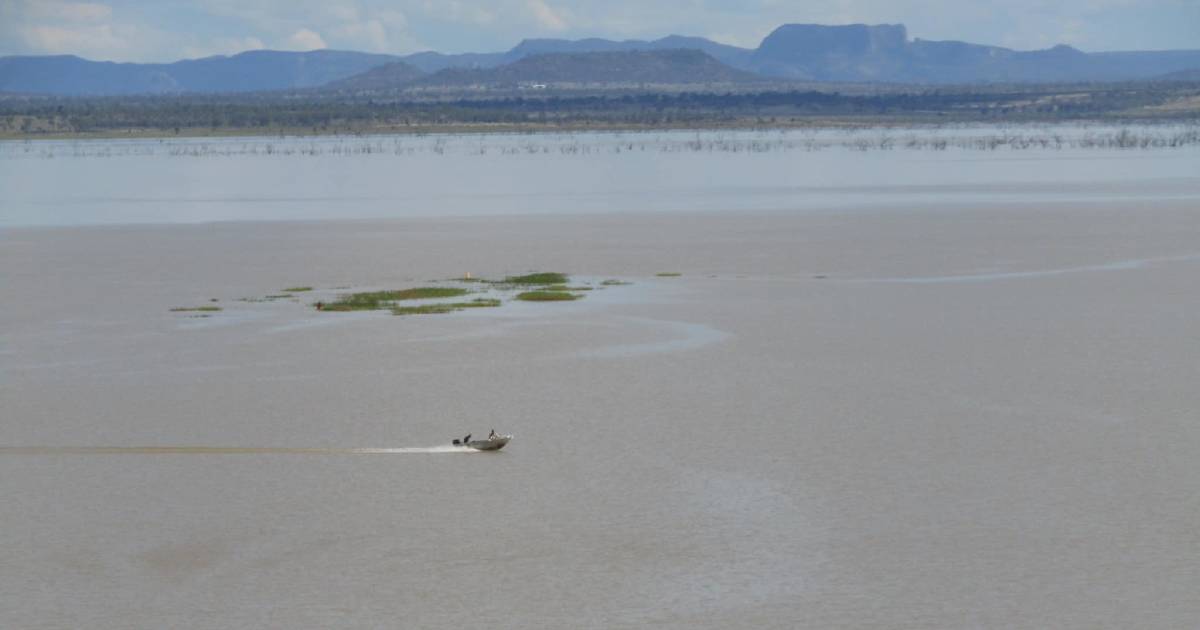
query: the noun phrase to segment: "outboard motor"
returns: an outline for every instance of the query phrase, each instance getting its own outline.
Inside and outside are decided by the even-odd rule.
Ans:
[[[462,442],[458,439],[453,439],[452,444],[453,445],[457,446],[462,444]]]

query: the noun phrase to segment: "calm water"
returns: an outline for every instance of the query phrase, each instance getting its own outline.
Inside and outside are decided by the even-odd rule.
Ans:
[[[1196,149],[864,149],[840,131],[806,134],[666,134],[4,144],[0,160],[0,628],[380,628],[1180,628],[1200,617],[1197,597],[1200,370],[1200,180]],[[440,316],[319,313],[308,304],[353,289],[405,288],[467,273],[489,277],[554,268],[598,287],[577,303],[517,304]],[[463,453],[449,439],[493,429],[517,436],[501,453]],[[970,128],[931,132],[966,140],[1015,131]],[[202,318],[170,309],[216,304],[224,309]],[[264,302],[263,297],[300,284],[314,291]],[[1079,140],[1098,129],[1062,128]],[[354,221],[219,221],[316,218]]]
[[[27,142],[0,143],[0,225],[74,225],[127,223],[180,223],[237,220],[294,220],[666,211],[789,209],[928,204],[1169,199],[1200,199],[1195,173],[1200,167],[1200,146],[1158,150],[1087,148],[1090,140],[1110,139],[1123,129],[1159,140],[1187,132],[1192,127],[1164,126],[1122,128],[1045,126],[1005,128],[959,127],[919,130],[575,134],[326,138]],[[1005,142],[988,151],[978,145],[997,137]],[[930,148],[939,139],[949,143],[945,150]]]

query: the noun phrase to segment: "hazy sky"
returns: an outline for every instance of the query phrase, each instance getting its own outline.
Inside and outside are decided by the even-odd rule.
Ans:
[[[784,23],[904,23],[911,38],[955,39],[1031,50],[1064,42],[1087,51],[1180,48],[1200,49],[1200,0],[465,0],[110,0],[91,2],[52,0],[0,0],[0,54],[74,54],[93,59],[128,61],[165,61],[261,48],[296,50],[331,48],[404,54],[429,49],[451,52],[506,50],[525,37],[560,37],[655,38],[670,34],[696,35],[752,48],[775,27]]]

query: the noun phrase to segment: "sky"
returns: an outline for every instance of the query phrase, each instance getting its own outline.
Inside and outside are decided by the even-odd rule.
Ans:
[[[671,34],[702,36],[728,44],[754,48],[773,28],[786,23],[901,23],[907,25],[910,38],[938,40],[952,39],[1026,50],[1068,44],[1086,51],[1123,50],[1200,49],[1200,0],[501,0],[0,0],[0,55],[73,54],[96,60],[163,62],[257,49],[308,50],[324,48],[402,54],[431,49],[449,53],[505,51],[526,37],[652,39]]]

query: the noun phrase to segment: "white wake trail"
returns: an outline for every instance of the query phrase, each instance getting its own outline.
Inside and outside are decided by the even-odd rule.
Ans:
[[[344,448],[298,447],[231,447],[209,446],[38,446],[0,447],[0,455],[241,455],[264,454],[313,455],[357,455],[477,453],[482,451],[460,446],[447,445],[426,447],[348,447]]]

